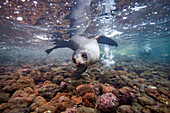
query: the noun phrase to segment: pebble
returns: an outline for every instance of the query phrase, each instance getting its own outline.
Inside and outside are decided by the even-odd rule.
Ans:
[[[165,72],[161,72],[155,71],[155,73],[151,70],[157,70],[143,67],[143,69],[137,70],[137,68],[134,69],[130,64],[116,66],[110,69],[101,69],[99,65],[94,66],[95,69],[90,69],[85,73],[89,76],[83,76],[79,78],[73,78],[69,76],[71,69],[67,69],[67,67],[60,67],[60,64],[56,65],[43,65],[39,67],[30,67],[31,63],[30,65],[25,65],[16,69],[15,68],[16,72],[10,71],[6,68],[5,69],[1,68],[0,85],[1,90],[0,93],[0,111],[6,113],[10,113],[24,111],[24,113],[34,112],[51,113],[79,113],[83,112],[92,113],[106,112],[127,113],[134,113],[139,112],[148,113],[157,112],[168,113],[169,111],[170,96],[168,79],[164,76]],[[161,77],[160,81],[155,77],[154,79],[152,78],[158,74],[158,72]],[[24,73],[22,68],[28,68],[30,69],[29,72]],[[22,73],[18,73],[18,69],[21,68]],[[167,70],[167,67],[164,69],[162,70]],[[70,62],[69,65],[73,65]]]

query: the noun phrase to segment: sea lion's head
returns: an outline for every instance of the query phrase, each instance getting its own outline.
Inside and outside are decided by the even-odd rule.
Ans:
[[[88,50],[84,49],[78,49],[75,51],[74,52],[72,57],[73,63],[75,63],[77,67],[81,67],[89,65],[88,64],[88,57],[89,55]]]

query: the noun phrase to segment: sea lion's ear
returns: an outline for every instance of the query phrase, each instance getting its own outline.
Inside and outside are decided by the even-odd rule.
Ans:
[[[117,42],[116,42],[110,38],[107,37],[102,35],[99,35],[94,38],[96,38],[98,43],[105,44],[113,46],[118,46]]]

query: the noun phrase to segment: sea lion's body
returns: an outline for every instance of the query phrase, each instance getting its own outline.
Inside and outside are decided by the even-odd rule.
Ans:
[[[100,51],[99,46],[96,39],[94,38],[92,38],[90,39],[83,36],[73,36],[71,40],[72,41],[80,46],[77,48],[77,47],[73,50],[76,51],[77,49],[88,50],[89,56],[88,61],[88,65],[91,65],[95,63],[99,60],[100,55]]]
[[[88,66],[94,64],[99,60],[100,56],[100,51],[98,43],[109,44],[107,45],[117,46],[117,43],[111,39],[104,36],[99,36],[101,35],[90,37],[86,37],[78,35],[74,35],[69,41],[61,40],[55,40],[56,42],[54,43],[56,46],[50,49],[46,50],[47,54],[49,54],[53,49],[62,48],[66,48],[64,47],[71,48],[74,52],[72,58],[73,62],[75,63],[77,67],[77,71],[73,74],[73,76],[77,75],[81,75],[82,73],[86,71],[87,67]]]

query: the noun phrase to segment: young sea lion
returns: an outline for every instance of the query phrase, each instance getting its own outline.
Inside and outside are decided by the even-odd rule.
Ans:
[[[80,75],[87,70],[87,66],[94,64],[99,60],[100,56],[100,51],[98,43],[106,44],[114,46],[118,46],[116,42],[113,40],[104,36],[98,35],[99,36],[87,37],[89,38],[82,36],[78,35],[74,35],[69,41],[61,40],[56,39],[54,44],[56,44],[56,46],[50,49],[46,50],[47,54],[49,54],[53,49],[62,48],[66,48],[64,47],[71,48],[74,52],[72,57],[73,63],[75,63],[77,67],[77,69],[73,75],[71,76],[75,76]]]
[[[114,46],[117,46],[117,43],[113,40],[104,36],[100,35],[96,36],[91,36],[89,37],[83,36],[83,32],[84,34],[86,30],[91,24],[93,19],[92,19],[94,15],[93,12],[91,5],[93,0],[76,0],[76,5],[73,9],[70,16],[72,23],[71,28],[77,28],[74,30],[70,32],[74,34],[73,35],[69,41],[67,41],[63,39],[54,39],[55,43],[54,43],[56,46],[50,49],[46,50],[47,54],[49,54],[53,49],[62,48],[66,48],[64,47],[71,48],[74,52],[72,58],[73,62],[76,64],[77,68],[77,69],[73,75],[73,76],[80,75],[84,72],[85,72],[88,66],[94,64],[99,60],[100,56],[100,51],[98,43],[106,44]]]

